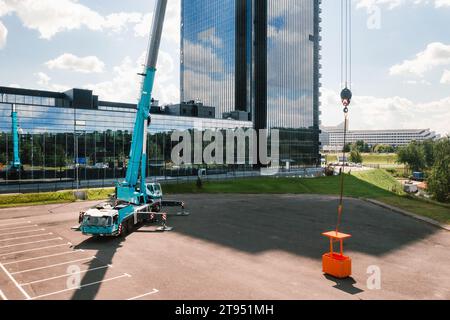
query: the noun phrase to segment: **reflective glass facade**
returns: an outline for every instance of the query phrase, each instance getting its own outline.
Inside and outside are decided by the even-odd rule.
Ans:
[[[221,118],[223,113],[235,110],[235,26],[236,22],[235,15],[235,1],[211,0],[182,0],[182,13],[181,32],[182,36],[181,47],[181,101],[200,100],[205,104],[216,107],[216,117]]]
[[[319,147],[319,138],[320,36],[320,0],[182,0],[182,58],[181,75],[182,100],[202,100],[217,108],[216,117],[221,117],[224,111],[237,110],[250,112],[255,129],[281,129],[281,155],[284,160],[291,160],[295,164],[315,164],[320,162]],[[207,33],[208,41],[204,40]]]
[[[135,120],[136,106],[98,101],[98,106],[73,108],[70,99],[62,94],[0,87],[0,189],[4,183],[33,181],[37,182],[62,181],[74,181],[77,177],[76,163],[78,166],[78,179],[82,181],[109,179],[119,179],[125,177],[126,163],[130,149],[133,125]],[[155,114],[152,118],[152,124],[149,130],[148,142],[149,158],[147,163],[149,176],[157,176],[170,175],[172,143],[170,134],[175,130],[197,129],[201,131],[207,129],[228,129],[252,127],[251,122],[229,120],[171,116]],[[8,171],[8,167],[12,160],[13,150],[11,122],[12,104],[15,104],[20,129],[19,140],[19,149],[23,170],[19,175],[11,176]]]

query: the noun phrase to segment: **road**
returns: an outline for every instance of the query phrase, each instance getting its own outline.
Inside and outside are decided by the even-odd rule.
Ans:
[[[124,239],[92,239],[69,229],[76,224],[79,211],[96,204],[91,202],[0,210],[0,298],[9,299],[317,299],[450,299],[450,234],[445,231],[359,200],[346,199],[342,231],[354,235],[347,243],[346,252],[353,260],[353,278],[344,280],[336,280],[323,275],[321,268],[321,255],[327,250],[328,242],[320,233],[331,230],[335,224],[337,199],[332,197],[303,195],[183,195],[191,215],[187,217],[169,217],[169,224],[175,231],[164,233],[155,232],[155,226],[142,226]],[[380,290],[367,286],[368,270],[371,266],[380,271],[381,286]]]

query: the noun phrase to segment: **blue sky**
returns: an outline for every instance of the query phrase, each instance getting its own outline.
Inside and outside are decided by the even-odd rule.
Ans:
[[[0,85],[15,85],[27,88],[61,90],[71,87],[88,87],[107,99],[134,102],[138,94],[139,79],[135,74],[140,71],[140,62],[147,47],[147,40],[154,0],[132,0],[128,1],[110,0],[0,0]],[[450,8],[450,0],[353,0],[353,90],[355,95],[350,114],[351,129],[431,128],[442,134],[450,133]],[[323,46],[322,57],[322,124],[327,125],[337,125],[342,117],[338,94],[340,90],[339,43],[339,17],[340,0],[323,0],[322,9]],[[177,102],[179,94],[179,0],[169,0],[169,14],[166,22],[155,95],[165,102]]]

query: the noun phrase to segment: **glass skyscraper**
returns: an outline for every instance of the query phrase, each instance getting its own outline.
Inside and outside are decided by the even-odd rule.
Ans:
[[[216,117],[222,117],[224,112],[237,111],[248,112],[256,129],[280,129],[281,142],[280,149],[282,159],[293,164],[313,164],[319,162],[319,134],[320,38],[320,0],[182,0],[182,31],[181,100],[201,100],[206,104],[216,107]]]

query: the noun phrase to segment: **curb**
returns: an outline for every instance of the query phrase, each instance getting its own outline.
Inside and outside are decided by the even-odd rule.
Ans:
[[[412,218],[420,221],[425,222],[439,228],[443,229],[447,231],[450,231],[450,225],[447,225],[439,222],[430,218],[424,217],[396,207],[392,206],[376,200],[370,199],[364,199],[365,201],[386,209],[388,209],[392,211]]]

